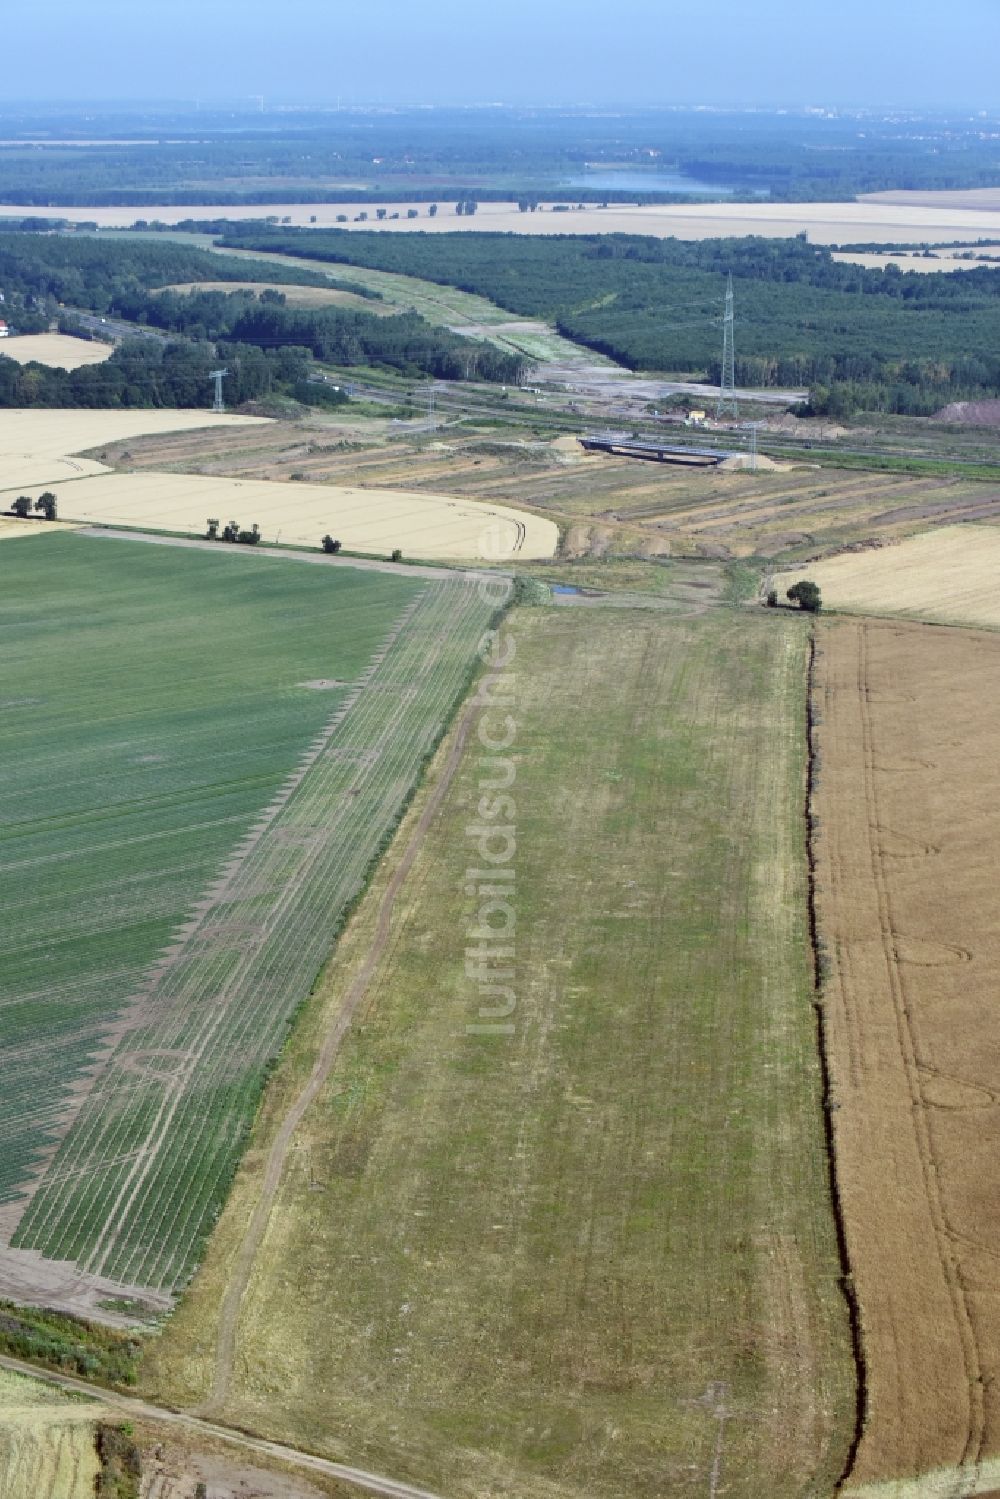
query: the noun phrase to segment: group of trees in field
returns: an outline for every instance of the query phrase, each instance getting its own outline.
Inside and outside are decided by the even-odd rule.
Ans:
[[[859,408],[922,415],[954,400],[1000,394],[1000,272],[985,267],[954,275],[872,270],[834,260],[830,251],[800,239],[774,240],[756,237],[688,242],[636,236],[386,235],[288,229],[228,237],[226,243],[290,252],[319,261],[411,274],[488,297],[514,313],[551,319],[562,333],[632,368],[685,373],[716,383],[720,375],[724,278],[732,270],[736,289],[736,381],[745,386],[811,390],[811,411],[839,417]]]
[[[821,590],[814,581],[805,579],[797,582],[787,589],[786,597],[790,603],[797,605],[800,610],[811,613],[819,613],[822,607]],[[778,608],[778,591],[772,587],[768,592],[765,601],[768,608]]]
[[[256,522],[249,529],[243,528],[237,520],[230,520],[223,528],[220,535],[220,520],[216,518],[208,518],[205,539],[211,541],[220,541],[233,544],[258,545],[261,539],[260,527]]]
[[[45,520],[54,521],[57,517],[57,497],[52,491],[45,491],[34,501],[30,496],[24,495],[18,496],[13,502],[9,513],[21,519],[29,518],[34,513],[42,516]]]

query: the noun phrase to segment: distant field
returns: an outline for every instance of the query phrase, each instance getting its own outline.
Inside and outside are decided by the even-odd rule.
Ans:
[[[475,216],[456,216],[453,204],[442,204],[436,217],[428,217],[426,206],[418,204],[418,217],[412,221],[405,216],[412,203],[379,205],[400,218],[376,222],[371,202],[268,204],[266,212],[299,226],[357,228],[387,232],[471,232],[487,230],[530,234],[623,233],[696,239],[753,234],[787,238],[805,231],[813,242],[827,244],[874,242],[948,241],[966,237],[1000,237],[1000,206],[977,208],[964,203],[884,202],[877,197],[859,202],[786,204],[731,203],[596,207],[554,213],[549,203],[540,212],[520,214],[515,203],[481,203]],[[171,224],[192,218],[235,221],[261,218],[261,206],[237,207],[219,205],[94,208],[50,205],[46,212],[72,222],[89,221],[104,226],[128,226],[141,217]],[[360,211],[369,214],[364,224],[353,223]],[[337,226],[337,214],[346,214],[349,222]]]
[[[22,364],[36,362],[68,370],[102,362],[111,356],[113,350],[110,344],[57,333],[12,336],[0,341],[0,356],[11,358]]]
[[[904,208],[932,208],[944,210],[973,210],[979,213],[1000,212],[1000,187],[966,189],[950,189],[890,190],[861,195],[859,201],[867,204],[900,206]]]
[[[901,271],[911,271],[924,274],[939,272],[957,272],[978,269],[999,269],[997,259],[992,260],[968,258],[962,255],[941,250],[927,257],[922,252],[889,254],[875,253],[834,253],[833,259],[839,262],[859,265],[871,269],[884,269],[892,265]],[[996,255],[998,250],[992,250],[991,254]]]
[[[818,919],[828,967],[824,1011],[835,1106],[832,1117],[849,1258],[860,1311],[867,1392],[866,1419],[860,1449],[843,1493],[865,1499],[928,1499],[996,1493],[1000,1479],[1000,1395],[993,1373],[1000,1358],[1000,1268],[998,1264],[997,1142],[1000,1125],[1000,1023],[995,999],[1000,920],[995,894],[995,852],[1000,831],[1000,773],[996,751],[1000,719],[1000,641],[993,635],[910,624],[829,620],[819,624],[814,704],[820,767],[815,798]]]
[[[911,537],[894,547],[833,557],[776,577],[775,585],[781,592],[805,573],[819,584],[826,607],[876,615],[899,615],[949,623],[1000,628],[1000,527],[963,525],[943,528]]]
[[[225,1420],[379,1468],[447,1495],[546,1499],[709,1494],[711,1486],[751,1499],[828,1495],[845,1458],[854,1397],[826,1181],[808,957],[802,815],[805,635],[798,620],[716,614],[685,622],[651,614],[536,609],[513,615],[515,745],[516,891],[511,1034],[472,1034],[485,999],[467,968],[478,902],[461,893],[478,855],[469,833],[484,779],[500,769],[470,737],[456,777],[399,894],[388,943],[326,1085],[291,1142],[287,1169],[242,1308]],[[264,1120],[199,1277],[150,1355],[146,1386],[181,1404],[205,1397],[213,1378],[218,1313],[235,1247],[259,1187],[266,1143],[303,1082],[371,945],[382,900],[424,801],[420,799],[357,914],[269,1092]]]
[[[241,290],[258,293],[279,290],[284,296],[289,307],[318,308],[330,306],[343,307],[370,313],[387,312],[378,302],[341,289],[270,283],[227,281],[217,282],[201,281],[176,284],[161,289],[178,293],[222,292],[226,294]]]
[[[268,1064],[336,936],[337,924],[394,820],[463,683],[488,608],[471,585],[223,554],[56,535],[5,548],[0,623],[5,644],[0,868],[5,876],[4,1027],[0,1120],[4,1140],[0,1224],[0,1290],[62,1286],[67,1266],[49,1271],[21,1249],[77,1264],[91,1276],[170,1293],[193,1268],[202,1236],[221,1203]]]
[[[93,1499],[99,1466],[95,1444],[95,1422],[101,1412],[93,1403],[72,1399],[36,1381],[0,1370],[0,1491],[5,1499]]]

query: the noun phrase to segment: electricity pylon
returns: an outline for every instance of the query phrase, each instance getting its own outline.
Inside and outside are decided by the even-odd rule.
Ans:
[[[734,317],[734,297],[732,272],[728,276],[725,308],[724,329],[724,344],[720,390],[715,417],[720,420],[726,415],[730,415],[734,418],[738,418],[738,405],[735,392]]]
[[[213,412],[224,412],[225,408],[222,395],[222,379],[228,375],[228,370],[220,369],[211,373],[210,377],[215,383],[215,394],[212,408]]]

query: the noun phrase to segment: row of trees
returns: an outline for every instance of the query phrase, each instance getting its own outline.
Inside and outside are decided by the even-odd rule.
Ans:
[[[210,541],[221,541],[234,544],[255,545],[259,544],[261,537],[259,525],[255,523],[248,529],[242,527],[238,521],[230,520],[222,530],[220,536],[220,522],[218,518],[210,518],[207,522],[206,539]]]

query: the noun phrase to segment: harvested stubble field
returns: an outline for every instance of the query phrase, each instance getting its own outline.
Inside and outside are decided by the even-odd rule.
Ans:
[[[222,1200],[268,1066],[336,935],[338,921],[392,827],[464,681],[488,608],[471,583],[319,568],[265,558],[69,537],[28,539],[6,550],[0,623],[5,643],[1,867],[6,877],[1,1125],[5,1144],[2,1179],[0,1284],[20,1298],[90,1303],[108,1281],[169,1293],[183,1282]],[[38,1254],[79,1267],[39,1265]]]
[[[0,342],[0,355],[24,364],[35,362],[67,370],[73,370],[84,366],[103,362],[113,353],[112,344],[84,339],[57,333],[45,333],[9,337]]]
[[[79,523],[204,534],[208,517],[214,516],[224,525],[233,514],[244,528],[259,523],[262,540],[318,549],[323,535],[332,533],[348,550],[385,556],[398,548],[408,558],[461,561],[487,558],[497,561],[551,557],[559,544],[557,524],[533,513],[495,504],[470,503],[446,494],[276,482],[147,472],[130,474],[106,474],[83,478],[58,490],[60,515]]]
[[[826,950],[825,1033],[832,1075],[833,1123],[841,1201],[861,1325],[867,1392],[866,1424],[846,1493],[888,1499],[985,1494],[1000,1490],[1000,1171],[1000,1028],[995,997],[1000,914],[995,895],[1000,789],[996,744],[1000,726],[1000,640],[994,635],[908,624],[841,620],[819,624],[813,707],[817,717],[818,785],[814,802],[818,931]]]
[[[462,892],[480,857],[468,834],[486,778],[497,784],[500,763],[472,735],[398,896],[387,942],[327,1082],[296,1132],[236,1330],[235,1362],[219,1393],[223,1419],[455,1495],[534,1499],[738,1493],[751,1499],[828,1494],[847,1452],[853,1407],[852,1373],[828,1196],[808,953],[802,821],[805,639],[800,622],[716,613],[682,623],[662,616],[534,609],[514,614],[516,867],[513,1033],[470,1035],[484,1001],[465,964],[478,904]],[[174,1403],[202,1401],[214,1383],[219,1310],[275,1134],[371,952],[399,858],[454,747],[447,742],[390,855],[357,913],[268,1090],[263,1117],[201,1271],[144,1367],[146,1387]]]
[[[233,474],[279,480],[298,470],[315,483],[447,493],[484,504],[512,505],[558,522],[563,531],[562,557],[598,556],[610,552],[726,559],[758,555],[793,559],[816,556],[873,535],[894,539],[950,521],[1000,519],[1000,491],[993,485],[966,479],[807,469],[759,474],[679,471],[662,465],[582,452],[576,439],[534,440],[519,429],[501,433],[443,430],[433,435],[395,432],[386,424],[335,419],[276,424],[255,433],[165,434],[129,444],[127,459],[112,447],[108,461],[133,467]]]
[[[1000,593],[996,584],[1000,571],[1000,528],[989,525],[964,525],[937,529],[902,541],[899,545],[872,552],[846,554],[809,565],[808,576],[819,584],[826,607],[857,613],[906,616],[944,623],[1000,628]],[[802,572],[775,577],[775,586],[783,592]]]
[[[407,556],[456,560],[505,557],[546,558],[556,551],[559,530],[553,521],[505,506],[470,504],[447,494],[414,493],[403,482],[390,493],[348,486],[330,487],[254,483],[227,476],[244,474],[258,452],[269,449],[275,424],[259,418],[186,411],[70,411],[33,410],[0,412],[0,508],[7,508],[24,487],[58,483],[59,516],[87,523],[204,533],[209,515],[226,522],[233,513],[244,526],[259,522],[266,539],[316,548],[327,531],[350,550],[386,553],[400,547]],[[222,429],[239,431],[222,442],[221,449],[235,466],[222,465],[222,474],[203,479],[151,472],[129,478],[108,472],[108,462],[132,463],[132,450],[157,452],[167,433],[192,455],[214,452]],[[89,450],[91,457],[67,456]]]
[[[1000,208],[995,202],[982,206],[937,197],[934,193],[888,202],[881,194],[856,202],[786,204],[782,203],[730,203],[588,206],[583,211],[551,212],[551,204],[534,213],[519,213],[516,203],[483,202],[474,216],[457,216],[449,206],[432,219],[421,204],[417,220],[406,219],[411,203],[378,205],[401,215],[398,220],[373,221],[371,202],[270,204],[269,213],[298,226],[326,228],[439,233],[488,231],[527,234],[633,234],[691,239],[752,235],[786,238],[805,232],[811,241],[821,244],[943,242],[972,237],[1000,237]],[[93,207],[49,205],[46,212],[72,222],[96,222],[102,227],[129,227],[141,215],[171,225],[192,217],[191,206],[164,205]],[[195,217],[231,221],[261,218],[260,206],[199,205]],[[353,217],[363,210],[369,214],[368,221],[355,225]],[[337,225],[337,214],[348,214],[349,223]]]
[[[58,524],[54,525],[44,520],[22,519],[0,515],[0,541],[42,533],[53,535],[58,534],[68,528]]]
[[[0,1493],[7,1499],[93,1499],[99,1466],[95,1443],[95,1423],[102,1413],[93,1403],[70,1398],[36,1381],[0,1369]]]
[[[100,452],[107,443],[127,442],[142,435],[197,430],[203,439],[219,427],[267,428],[268,422],[254,417],[191,411],[150,411],[10,409],[0,411],[0,471],[3,487],[0,508],[6,508],[10,497],[24,487],[45,485],[106,472],[105,466],[95,459],[72,456],[90,449]]]

